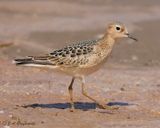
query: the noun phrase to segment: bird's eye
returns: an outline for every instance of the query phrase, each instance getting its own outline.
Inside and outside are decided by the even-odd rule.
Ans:
[[[120,27],[116,27],[116,29],[118,32],[121,28]]]

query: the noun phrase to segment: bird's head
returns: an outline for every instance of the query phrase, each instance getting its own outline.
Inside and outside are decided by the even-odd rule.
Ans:
[[[121,23],[112,23],[108,25],[107,30],[107,35],[111,36],[114,40],[115,39],[126,37],[134,40],[137,41],[137,39],[131,36],[128,32],[126,27],[124,27],[126,26]]]

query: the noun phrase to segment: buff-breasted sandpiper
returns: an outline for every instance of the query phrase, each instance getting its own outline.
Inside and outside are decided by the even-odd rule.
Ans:
[[[110,55],[110,54],[117,39],[125,37],[130,38],[136,41],[138,41],[136,39],[131,36],[130,35],[127,30],[127,29],[124,24],[120,23],[113,23],[109,24],[103,37],[99,39],[82,41],[67,46],[61,49],[55,50],[52,52],[48,54],[41,56],[29,56],[25,58],[19,59],[15,59],[14,62],[18,65],[29,66],[44,67],[60,71],[69,75],[73,77],[70,84],[68,88],[70,97],[71,108],[73,111],[74,107],[73,96],[73,89],[72,87],[75,80],[77,78],[81,80],[82,92],[82,94],[90,99],[96,103],[99,107],[104,109],[108,108],[110,109],[111,107],[106,105],[99,102],[95,99],[88,95],[85,89],[85,76],[86,76],[98,70],[104,63]]]

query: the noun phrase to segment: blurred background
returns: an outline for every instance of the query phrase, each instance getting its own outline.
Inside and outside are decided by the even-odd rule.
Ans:
[[[55,49],[59,48],[76,41],[96,38],[105,32],[106,27],[108,23],[115,21],[119,21],[123,23],[127,26],[129,32],[140,41],[137,42],[127,39],[118,40],[121,43],[118,43],[113,51],[111,58],[109,59],[109,63],[113,63],[126,65],[141,66],[160,66],[160,42],[159,38],[160,28],[160,0],[136,0],[132,1],[124,0],[119,1],[113,0],[45,0],[5,0],[0,2],[0,58],[7,59],[12,59],[16,57],[21,57],[29,55],[37,55],[46,53],[51,52]]]
[[[160,35],[160,0],[0,0],[0,98],[0,128],[11,128],[18,127],[29,128],[50,128],[54,127],[59,128],[110,128],[157,128],[160,124]],[[111,56],[105,66],[99,70],[96,74],[93,74],[86,78],[86,89],[89,95],[100,101],[109,102],[114,105],[118,105],[120,109],[115,111],[96,109],[96,104],[81,95],[81,89],[80,82],[76,79],[74,89],[74,100],[78,109],[74,113],[70,113],[69,108],[69,103],[68,84],[72,81],[70,77],[61,75],[50,70],[45,70],[37,68],[30,68],[18,67],[12,64],[12,59],[32,55],[42,55],[51,52],[55,49],[60,48],[72,43],[82,40],[99,38],[105,33],[107,24],[115,21],[119,21],[125,24],[132,35],[139,40],[138,42],[128,39],[120,39],[115,47]]]

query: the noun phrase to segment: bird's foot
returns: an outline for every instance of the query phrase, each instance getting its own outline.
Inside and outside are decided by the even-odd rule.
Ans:
[[[71,108],[70,107],[70,112],[74,112],[75,110]]]
[[[70,112],[74,112],[75,110],[74,103],[71,103],[70,110]]]

